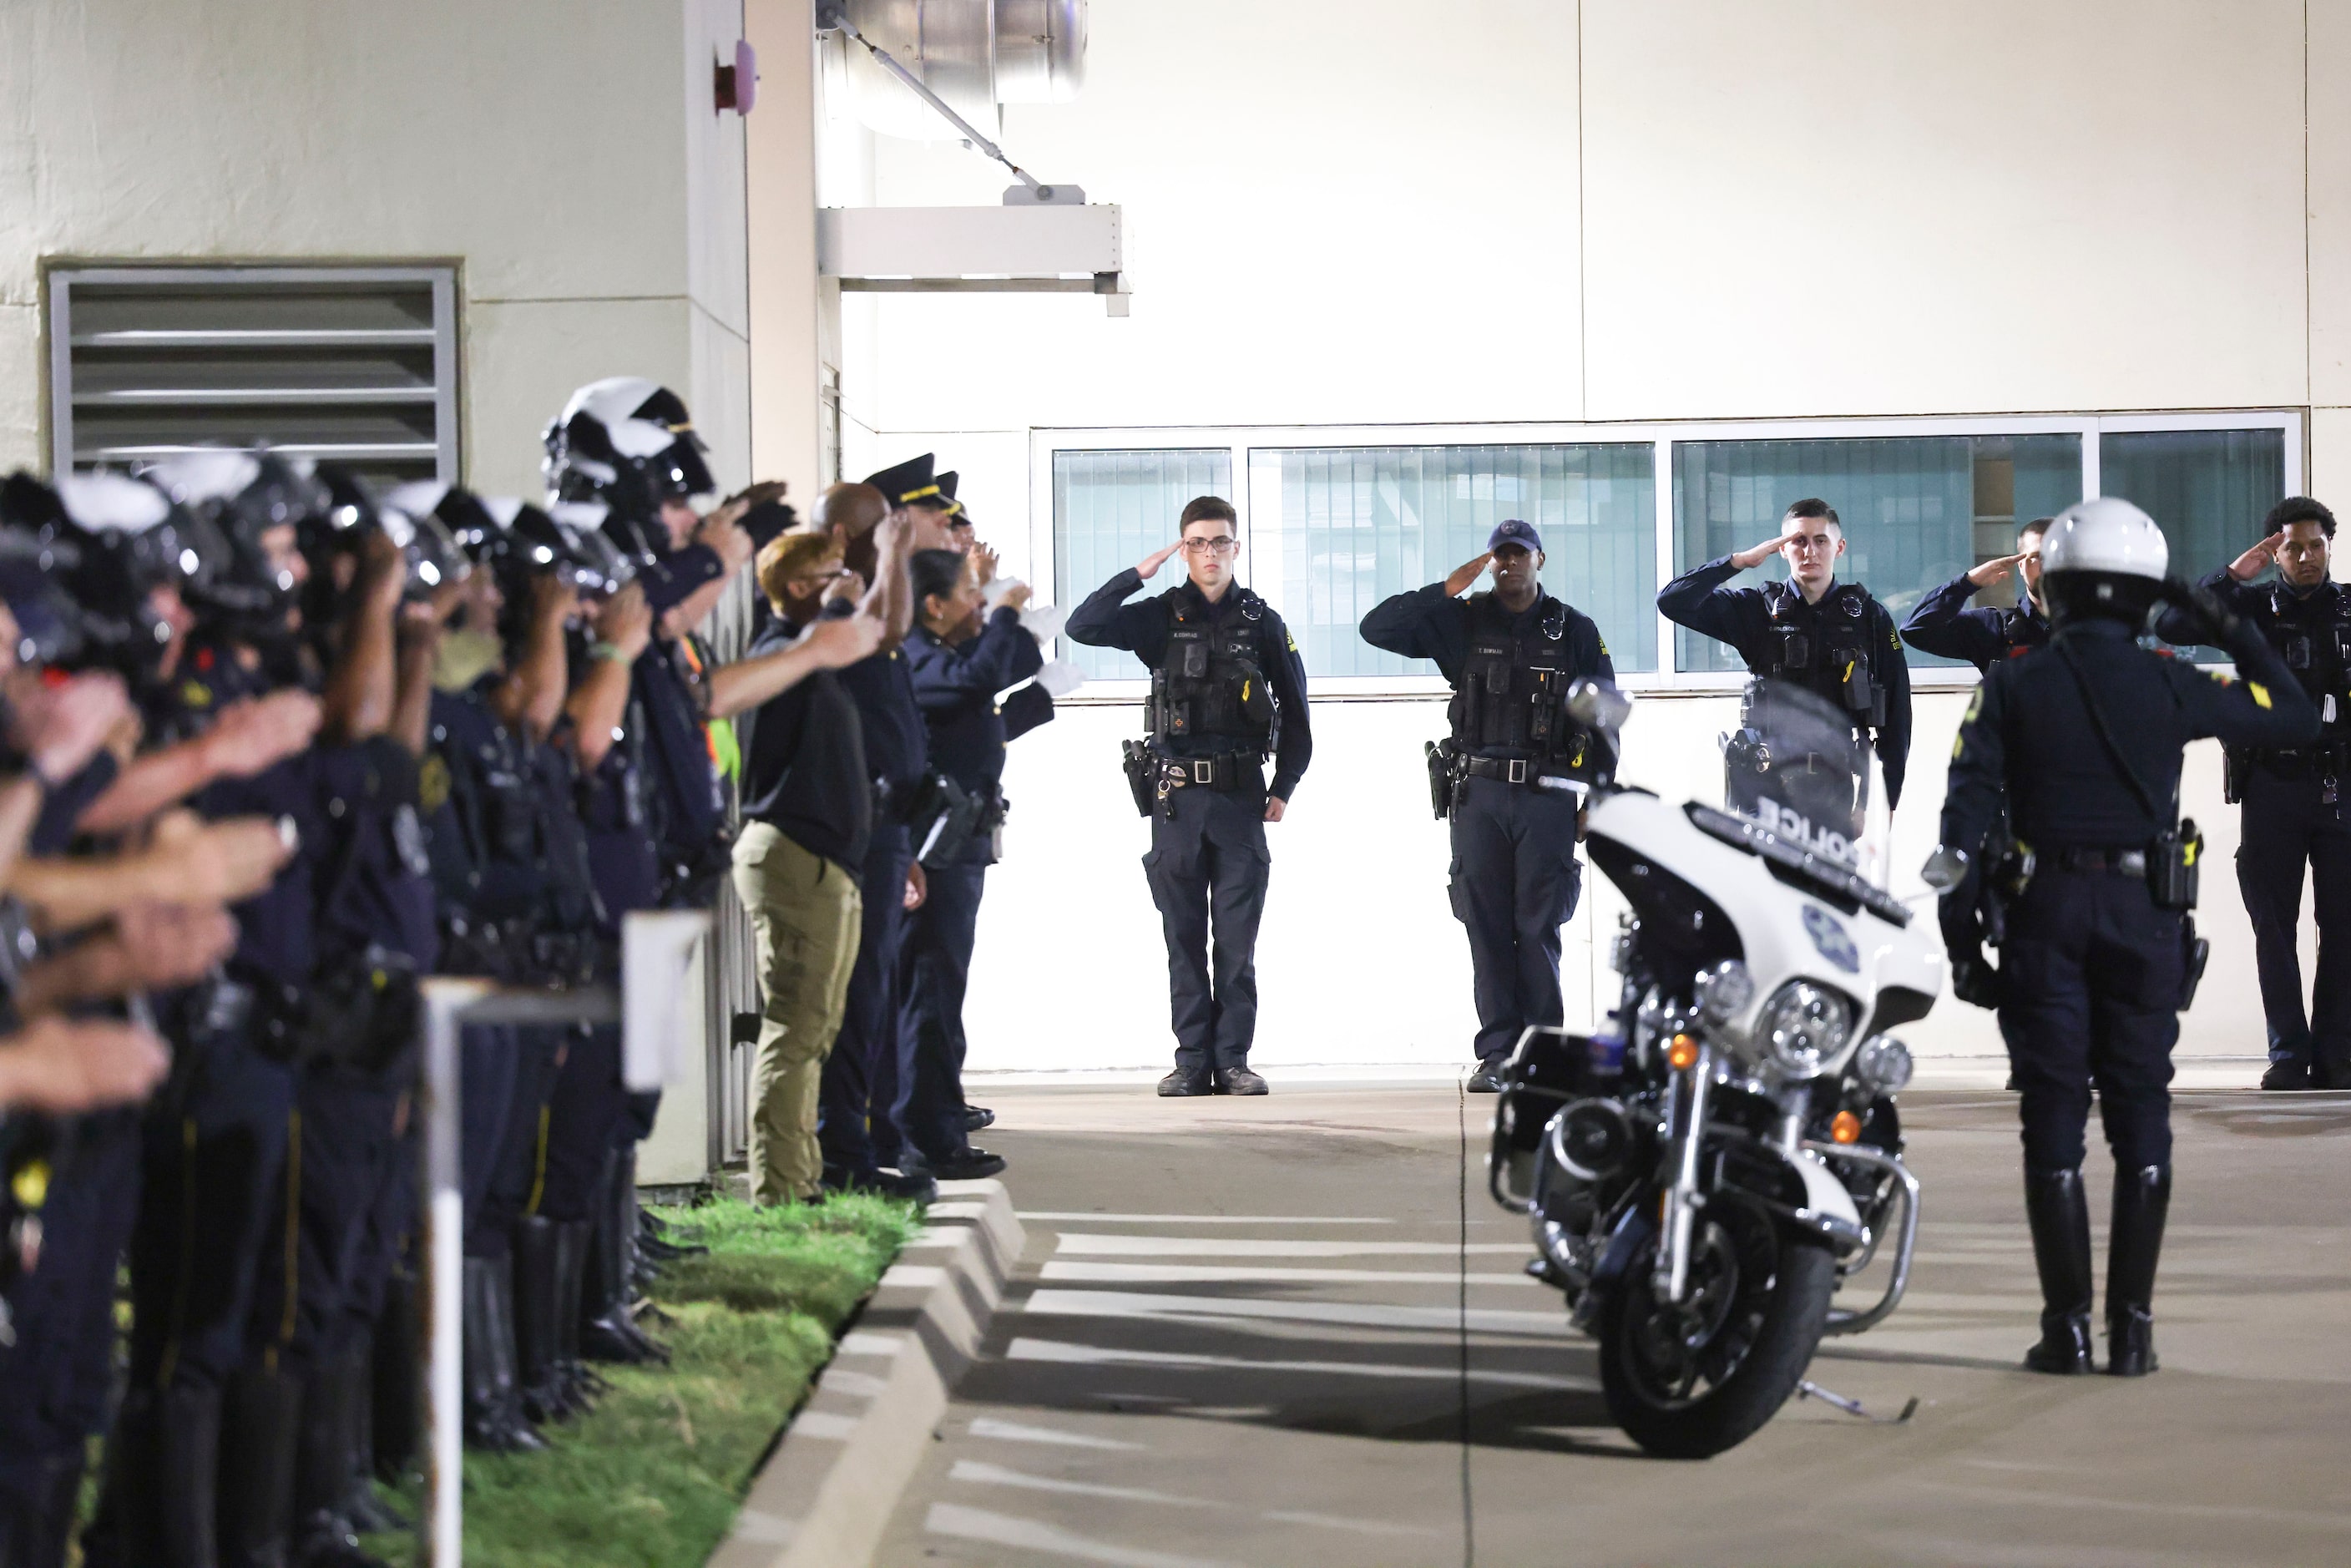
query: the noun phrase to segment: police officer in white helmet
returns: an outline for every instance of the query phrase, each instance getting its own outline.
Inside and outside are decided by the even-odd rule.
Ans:
[[[1939,847],[1925,870],[1930,885],[1956,886],[2007,799],[2020,855],[1991,874],[2014,890],[1999,983],[2001,1017],[2021,1092],[2028,1213],[2044,1301],[2041,1340],[2025,1356],[2029,1369],[2060,1375],[2093,1371],[2091,1253],[2083,1162],[2093,1074],[2116,1168],[2107,1281],[2108,1373],[2134,1376],[2156,1370],[2149,1305],[2171,1184],[2168,1082],[2179,1020],[2203,962],[2191,915],[2201,840],[2177,810],[2183,751],[2189,741],[2213,736],[2238,746],[2295,747],[2315,737],[2319,715],[2267,641],[2208,592],[2167,578],[2168,545],[2155,522],[2130,502],[2105,497],[2068,507],[2049,527],[2042,555],[2043,591],[2055,629],[2050,646],[1991,666],[1963,722],[1952,758]],[[2138,646],[2137,635],[2159,601],[2208,622],[2203,637],[2234,656],[2241,678],[2221,677]]]

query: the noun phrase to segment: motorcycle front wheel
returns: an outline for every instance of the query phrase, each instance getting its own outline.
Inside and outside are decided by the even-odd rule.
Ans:
[[[1835,1284],[1835,1261],[1826,1248],[1783,1228],[1761,1207],[1727,1189],[1713,1194],[1693,1233],[1687,1299],[1677,1305],[1665,1301],[1650,1285],[1656,1243],[1643,1246],[1604,1302],[1596,1324],[1604,1395],[1613,1418],[1645,1450],[1665,1458],[1702,1458],[1729,1449],[1761,1428],[1796,1389],[1822,1337]]]

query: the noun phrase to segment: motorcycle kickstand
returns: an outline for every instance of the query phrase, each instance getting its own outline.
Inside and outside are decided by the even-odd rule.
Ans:
[[[1799,1398],[1816,1398],[1847,1414],[1873,1424],[1898,1425],[1909,1422],[1920,1404],[1917,1396],[1911,1396],[1899,1414],[1890,1418],[1872,1416],[1860,1400],[1839,1395],[1807,1379],[1800,1381],[1797,1391]]]

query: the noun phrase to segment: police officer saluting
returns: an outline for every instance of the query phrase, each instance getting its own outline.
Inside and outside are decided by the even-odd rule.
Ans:
[[[2336,521],[2328,507],[2306,497],[2283,500],[2267,517],[2263,538],[2200,584],[2257,628],[2321,713],[2323,729],[2313,744],[2286,747],[2231,747],[2228,754],[2228,798],[2242,804],[2238,882],[2255,935],[2257,970],[2267,1026],[2270,1064],[2261,1084],[2266,1090],[2351,1089],[2351,826],[2345,821],[2342,798],[2351,775],[2351,596],[2330,578],[2330,553]],[[2297,938],[2305,864],[2310,869],[2318,932],[2317,973],[2305,1015]],[[2169,614],[2157,628],[2168,641],[2194,640]],[[2265,585],[2253,580],[2273,564],[2278,578]]]
[[[2041,592],[2041,548],[2052,518],[2040,517],[2019,530],[2017,553],[1983,562],[1928,593],[1900,627],[1900,635],[1908,644],[1932,655],[1966,660],[1982,673],[1994,662],[2047,643],[2051,631]],[[1980,591],[2005,580],[2013,571],[2022,578],[2022,596],[2015,605],[1968,608],[1968,601]]]
[[[2043,555],[2043,588],[2057,626],[2051,648],[1992,666],[1959,732],[1942,819],[1942,842],[1924,874],[1939,890],[1958,883],[2005,802],[2028,853],[2001,977],[2001,1012],[2021,1085],[2027,1206],[2043,1294],[2042,1338],[2025,1358],[2030,1369],[2064,1375],[2092,1370],[2090,1238],[2082,1166],[2092,1074],[2116,1167],[2107,1286],[2108,1372],[2134,1376],[2156,1370],[2149,1305],[2171,1185],[2168,1081],[2179,1019],[2202,961],[2190,919],[2199,838],[2176,813],[2182,754],[2189,740],[2214,735],[2233,745],[2303,747],[2315,738],[2318,714],[2260,631],[2201,591],[2165,586],[2168,546],[2152,520],[2126,500],[2100,497],[2066,509],[2050,527]],[[2192,599],[2244,675],[2233,683],[2137,647],[2135,638],[2157,598]]]
[[[1176,1067],[1157,1086],[1161,1095],[1265,1094],[1266,1081],[1247,1067],[1257,1013],[1254,948],[1270,873],[1264,823],[1280,821],[1312,753],[1304,670],[1280,617],[1257,595],[1234,581],[1237,513],[1223,498],[1205,495],[1186,505],[1177,540],[1109,580],[1069,617],[1066,632],[1077,643],[1132,651],[1153,671],[1145,743],[1126,742],[1129,782],[1153,825],[1153,846],[1144,863],[1168,946]],[[1133,604],[1123,602],[1179,550],[1186,559],[1187,580],[1160,596]],[[1261,768],[1270,754],[1276,768],[1269,788]]]
[[[1390,653],[1434,660],[1455,691],[1448,711],[1452,735],[1430,751],[1432,784],[1451,823],[1453,908],[1468,931],[1479,1025],[1474,1045],[1479,1066],[1468,1083],[1472,1092],[1499,1092],[1499,1070],[1526,1026],[1561,1023],[1560,929],[1572,916],[1580,895],[1579,814],[1590,779],[1605,767],[1604,744],[1566,717],[1566,688],[1579,677],[1614,682],[1613,664],[1594,622],[1541,588],[1542,544],[1531,525],[1512,518],[1493,529],[1486,552],[1455,570],[1445,580],[1394,596],[1369,612],[1360,626],[1365,641]],[[1488,593],[1459,597],[1490,564],[1494,586]]]
[[[1889,809],[1899,802],[1911,730],[1910,686],[1907,664],[1890,613],[1861,584],[1837,582],[1834,568],[1846,545],[1838,516],[1823,500],[1805,497],[1793,503],[1783,517],[1782,536],[1737,553],[1702,564],[1671,581],[1657,596],[1658,608],[1669,620],[1733,646],[1754,675],[1791,682],[1817,693],[1871,737],[1884,771]],[[1791,580],[1754,590],[1721,587],[1740,570],[1758,567],[1776,552],[1787,562]]]

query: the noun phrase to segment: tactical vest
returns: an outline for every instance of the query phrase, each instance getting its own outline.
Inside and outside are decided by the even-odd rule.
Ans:
[[[1154,744],[1212,740],[1232,743],[1234,750],[1270,755],[1278,741],[1278,705],[1264,674],[1260,636],[1268,609],[1260,597],[1236,586],[1231,611],[1214,622],[1178,594],[1167,599],[1172,620],[1165,658],[1154,673],[1144,722]]]
[[[2283,583],[2272,585],[2272,635],[2282,658],[2321,711],[2330,731],[2351,720],[2351,689],[2346,689],[2351,672],[2351,596],[2331,583],[2319,590],[2330,602],[2314,606],[2310,600],[2297,599]],[[2331,697],[2333,711],[2326,711]]]
[[[1572,668],[1567,605],[1550,600],[1541,617],[1522,633],[1512,631],[1510,613],[1488,592],[1469,599],[1470,643],[1448,711],[1453,740],[1464,750],[1474,753],[1505,749],[1581,767],[1588,737],[1563,711],[1567,685],[1581,673]]]
[[[1886,698],[1871,670],[1872,601],[1865,589],[1856,583],[1841,583],[1822,598],[1806,624],[1802,592],[1792,582],[1773,582],[1761,590],[1772,621],[1756,674],[1795,683],[1816,692],[1849,716],[1857,727],[1878,728],[1886,722]]]

